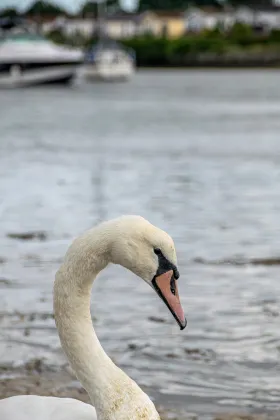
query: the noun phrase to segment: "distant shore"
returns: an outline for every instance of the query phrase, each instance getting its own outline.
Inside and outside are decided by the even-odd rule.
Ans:
[[[183,70],[185,71],[202,70],[209,71],[222,70],[220,71],[227,70],[234,70],[238,71],[247,70],[278,70],[280,69],[280,62],[277,64],[267,64],[261,63],[253,65],[249,65],[244,63],[237,65],[219,65],[219,63],[214,64],[210,65],[209,64],[201,65],[194,63],[192,65],[172,66],[137,66],[138,70],[143,71],[170,71],[174,70],[175,71],[179,71]]]
[[[208,72],[215,71],[248,71],[252,70],[261,71],[265,70],[272,71],[276,71],[280,69],[280,64],[275,66],[269,65],[271,66],[244,66],[229,66],[225,67],[219,66],[191,66],[161,67],[139,66],[137,70],[143,72],[147,71],[156,72],[172,71],[176,72],[185,71],[190,71],[190,72],[195,70],[200,71],[210,71]]]
[[[279,51],[263,50],[260,52],[256,52],[248,50],[223,53],[203,53],[187,54],[180,56],[175,56],[171,57],[163,64],[159,64],[155,63],[151,66],[148,62],[143,59],[138,59],[138,64],[139,68],[145,68],[149,67],[160,68],[173,68],[192,69],[196,68],[205,69],[241,69],[248,68],[246,69],[259,68],[280,68],[280,47]]]
[[[249,26],[241,24],[236,24],[231,30],[225,31],[217,29],[209,30],[198,33],[186,33],[182,38],[155,37],[151,35],[142,35],[137,37],[121,39],[117,41],[129,51],[134,51],[138,68],[229,68],[280,68],[280,30],[273,30],[269,32],[257,32]],[[79,47],[85,50],[92,47],[98,40],[93,37],[89,39],[81,36],[67,36],[57,30],[52,32],[48,35],[50,39],[56,43]]]

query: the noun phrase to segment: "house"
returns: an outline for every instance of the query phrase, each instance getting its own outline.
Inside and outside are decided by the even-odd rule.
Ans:
[[[206,7],[190,7],[184,11],[148,11],[141,13],[126,13],[121,11],[107,15],[106,19],[98,22],[95,17],[87,17],[83,18],[75,17],[59,17],[52,19],[48,19],[43,22],[43,31],[46,33],[56,29],[62,30],[65,36],[73,36],[78,33],[84,37],[88,38],[99,29],[106,35],[113,39],[125,39],[148,34],[157,37],[165,36],[169,38],[178,38],[182,36],[187,32],[196,33],[206,30],[212,30],[218,27],[223,30],[229,30],[235,23],[241,23],[252,26],[253,28],[260,27],[264,28],[265,30],[280,29],[280,7],[275,6],[265,7],[242,6],[235,8],[226,5],[222,7],[204,6]]]
[[[272,29],[280,29],[280,6],[272,6],[268,7],[261,7],[255,10],[255,23],[259,25],[261,25],[271,30]]]
[[[233,24],[234,18],[231,12],[222,8],[211,6],[206,6],[204,7],[190,7],[184,12],[185,30],[187,32],[199,32],[203,30],[212,30],[218,27],[227,28]]]
[[[42,23],[42,29],[43,33],[47,34],[55,30],[61,30],[64,35],[70,37],[78,33],[84,37],[89,38],[96,29],[96,22],[93,20],[88,18],[82,19],[84,18],[74,18],[58,17],[50,21]]]
[[[261,27],[268,30],[276,29],[280,29],[280,7],[275,5],[259,6],[252,3],[248,6],[241,6],[235,9],[233,13],[234,19],[234,23],[240,23],[251,26],[252,28]]]
[[[169,38],[178,38],[184,34],[184,23],[183,12],[166,11],[147,11],[139,14],[118,13],[107,17],[106,30],[107,35],[113,38],[118,39],[144,35],[151,35],[156,37],[165,36]]]
[[[142,35],[149,34],[155,36],[155,37],[162,36],[165,29],[164,24],[156,12],[152,11],[147,11],[145,12],[140,14],[140,18],[138,28],[138,35]]]
[[[53,19],[52,21],[48,22],[43,25],[43,31],[46,33],[56,29],[62,30],[63,34],[67,36],[72,36],[78,33],[87,38],[88,38],[99,29],[103,34],[108,36],[113,39],[122,39],[129,38],[141,35],[150,34],[154,36],[159,36],[162,31],[162,24],[159,18],[151,11],[139,14],[120,12],[108,16],[104,19],[88,18],[89,17],[81,18],[72,17],[70,18],[66,18],[62,21],[61,19]]]
[[[201,9],[197,7],[189,7],[185,13],[184,14],[184,28],[185,32],[193,32],[195,33],[200,32],[207,27],[207,16],[205,12]]]
[[[113,15],[107,17],[105,25],[105,31],[108,36],[114,39],[120,39],[134,37],[136,36],[149,34],[154,36],[158,36],[160,34],[162,27],[161,23],[157,16],[152,12],[148,11],[140,14],[122,13],[117,13]]]
[[[104,32],[110,37],[114,39],[121,39],[133,37],[136,35],[139,22],[139,15],[135,14],[119,13],[115,13],[117,14],[107,16],[105,25]]]
[[[122,39],[145,35],[151,35],[157,37],[165,36],[169,38],[178,38],[184,35],[185,31],[185,19],[183,11],[148,11],[140,13],[127,13],[119,11],[113,14],[108,14],[105,20],[99,21],[93,17],[63,17],[58,17],[43,23],[42,28],[44,33],[48,33],[54,30],[61,30],[64,35],[68,36],[72,36],[78,33],[85,37],[90,37],[99,27],[103,33],[113,39]]]
[[[237,8],[234,13],[235,21],[236,23],[240,23],[248,25],[253,26],[255,22],[256,14],[255,10],[249,7],[245,6],[241,6]]]
[[[178,38],[184,35],[185,31],[185,26],[184,11],[156,11],[153,12],[156,17],[158,21],[158,26],[160,27],[160,31],[157,35],[163,35],[169,38]]]
[[[236,8],[224,6],[223,8],[207,7],[191,7],[187,9],[184,15],[186,31],[193,32],[199,32],[204,29],[214,29],[217,27],[227,30],[237,23],[248,25],[252,27],[261,26],[271,29],[280,29],[280,7],[276,6],[258,7],[254,4],[250,6],[240,6]]]

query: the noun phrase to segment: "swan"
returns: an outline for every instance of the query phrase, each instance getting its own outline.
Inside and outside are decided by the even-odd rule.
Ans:
[[[102,348],[93,328],[90,310],[91,289],[94,279],[109,263],[121,265],[140,277],[152,287],[170,310],[181,329],[185,329],[187,323],[179,297],[177,283],[179,276],[174,242],[168,234],[156,227],[140,216],[122,216],[116,219],[103,222],[84,233],[73,241],[65,255],[64,261],[56,273],[53,294],[54,312],[56,325],[63,350],[77,378],[89,395],[92,405],[73,399],[29,395],[15,396],[0,400],[0,420],[138,420],[161,420],[153,403],[134,381],[115,365]]]

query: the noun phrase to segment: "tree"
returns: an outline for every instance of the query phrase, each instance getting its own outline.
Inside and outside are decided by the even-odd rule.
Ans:
[[[1,10],[0,11],[0,17],[6,17],[13,18],[18,16],[19,15],[16,9],[14,8],[6,8]]]
[[[140,11],[150,10],[177,10],[186,9],[190,6],[209,6],[222,7],[221,4],[218,0],[140,0],[140,4],[139,7]]]
[[[257,6],[265,6],[263,7],[271,6],[274,4],[273,0],[234,0],[227,0],[227,2],[233,5],[241,5],[251,7],[253,8]]]
[[[92,16],[96,16],[97,14],[97,3],[92,1],[87,1],[82,7],[79,14],[84,17]]]
[[[96,17],[97,15],[98,9],[98,5],[96,1],[90,0],[85,3],[82,7],[79,12],[79,16],[80,15],[84,17]],[[110,10],[119,10],[119,5],[118,0],[107,0],[106,2],[106,6],[107,12],[110,12]]]
[[[25,13],[25,15],[32,16],[39,16],[37,15],[46,16],[53,16],[66,15],[66,11],[60,7],[46,1],[40,0],[34,3]]]

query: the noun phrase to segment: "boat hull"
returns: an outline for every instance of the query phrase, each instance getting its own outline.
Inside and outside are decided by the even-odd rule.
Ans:
[[[132,64],[109,66],[111,65],[99,65],[99,66],[92,64],[87,64],[83,70],[83,75],[87,80],[92,81],[123,81],[129,80],[134,75],[135,71],[134,65]]]
[[[40,65],[32,63],[5,63],[0,64],[0,87],[9,88],[41,85],[50,84],[62,84],[69,83],[74,80],[77,76],[80,68],[80,64],[72,63],[61,63],[59,64],[55,63],[51,64],[49,63],[45,65],[43,63]]]

